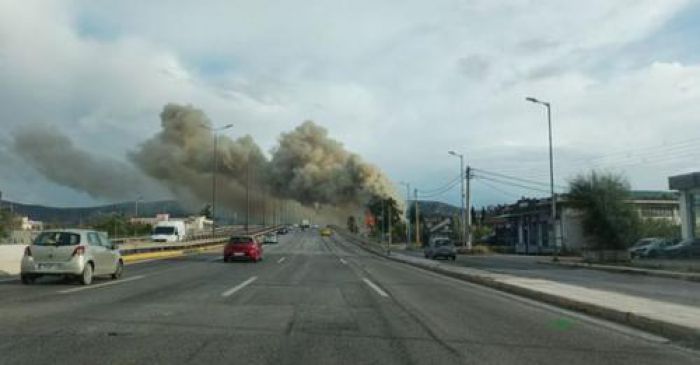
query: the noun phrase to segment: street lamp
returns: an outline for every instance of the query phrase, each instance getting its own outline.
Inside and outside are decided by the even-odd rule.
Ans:
[[[544,105],[547,111],[549,147],[549,156],[550,178],[551,207],[551,225],[552,235],[554,239],[555,250],[554,255],[554,261],[558,260],[559,248],[559,244],[556,235],[556,198],[554,190],[554,178],[553,159],[552,136],[551,109],[551,103],[539,100],[533,97],[526,97],[526,101],[538,104]]]
[[[407,220],[406,229],[407,245],[410,245],[411,241],[411,220],[408,214],[410,195],[410,183],[404,182],[403,181],[399,184],[406,187],[406,216]]]
[[[216,224],[215,217],[216,209],[215,211],[216,197],[216,185],[217,163],[217,150],[218,132],[228,129],[233,127],[233,124],[228,124],[222,127],[214,128],[206,124],[200,124],[200,126],[212,132],[213,138],[213,144],[212,167],[212,194],[211,201],[212,199],[211,208],[212,230],[212,236],[216,235],[215,234]]]
[[[471,243],[471,241],[468,233],[468,229],[466,221],[465,208],[465,194],[464,183],[465,179],[464,160],[464,156],[453,151],[448,151],[448,154],[460,158],[460,183],[461,191],[460,189],[461,205],[461,222],[462,230],[461,234],[466,246],[469,247]]]

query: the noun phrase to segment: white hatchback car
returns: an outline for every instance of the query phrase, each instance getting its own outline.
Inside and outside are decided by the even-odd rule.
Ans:
[[[37,277],[48,275],[56,275],[77,277],[82,284],[89,285],[95,275],[109,275],[114,279],[120,278],[123,273],[123,261],[117,246],[110,241],[105,233],[96,231],[79,229],[45,230],[37,236],[33,243],[26,248],[21,264],[21,279],[24,284],[32,284]]]

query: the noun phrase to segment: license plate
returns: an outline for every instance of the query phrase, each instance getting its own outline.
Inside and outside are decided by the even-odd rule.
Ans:
[[[244,256],[244,253],[242,252],[236,252],[235,251],[234,256]]]
[[[39,269],[54,269],[58,266],[55,264],[40,264],[38,265]]]

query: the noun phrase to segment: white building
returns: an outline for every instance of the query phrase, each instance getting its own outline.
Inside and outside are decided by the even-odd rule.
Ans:
[[[680,218],[682,237],[684,239],[690,239],[700,237],[700,203],[700,171],[688,174],[680,175],[669,177],[669,187],[674,190],[678,190],[680,194],[679,200],[680,210],[679,214]]]

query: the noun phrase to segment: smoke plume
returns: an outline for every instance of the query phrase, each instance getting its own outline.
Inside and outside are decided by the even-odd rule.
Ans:
[[[61,185],[85,192],[95,198],[124,199],[132,199],[139,191],[143,193],[153,188],[153,184],[130,165],[119,161],[89,153],[76,147],[71,140],[56,129],[49,126],[36,125],[16,131],[12,148],[16,154],[20,156],[46,178]]]
[[[114,160],[98,157],[75,147],[70,139],[49,128],[24,129],[15,134],[14,149],[47,178],[62,185],[86,192],[94,197],[120,199],[133,197],[135,191],[154,180],[164,186],[181,201],[191,206],[201,205],[211,201],[213,170],[216,166],[216,203],[234,212],[242,212],[249,198],[255,209],[280,211],[295,205],[295,210],[304,214],[330,214],[339,216],[359,210],[373,197],[394,198],[397,202],[402,203],[388,178],[375,166],[365,163],[358,155],[349,152],[337,141],[329,138],[327,130],[308,120],[292,131],[280,135],[278,146],[271,150],[271,160],[267,159],[250,135],[232,139],[224,135],[216,136],[216,165],[213,150],[215,134],[212,124],[203,111],[190,106],[167,104],[160,115],[162,130],[128,154],[128,158],[138,170],[127,164]],[[281,207],[283,201],[291,204]]]

